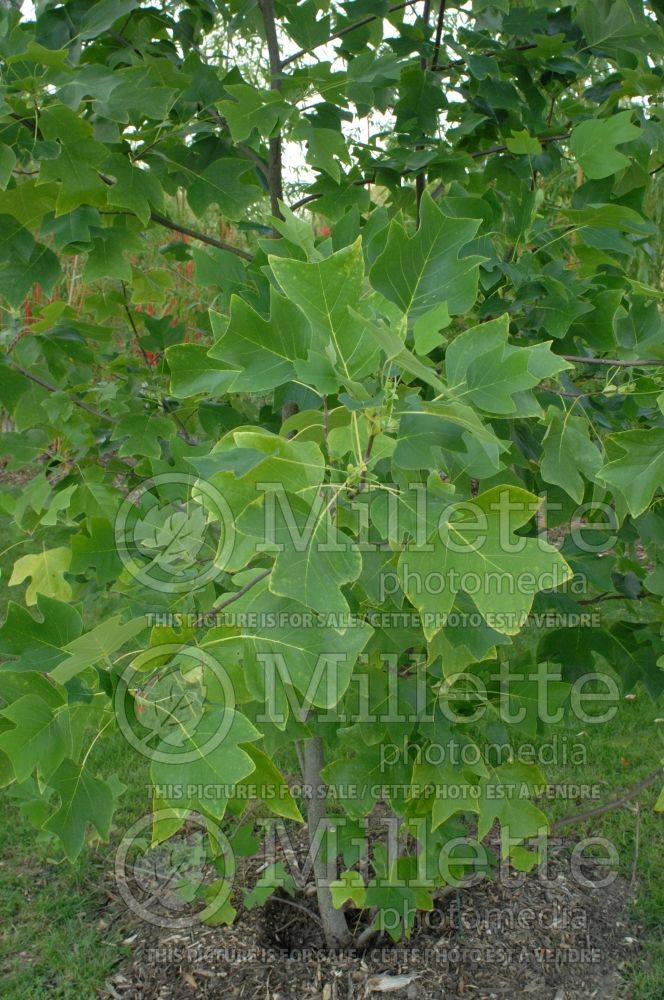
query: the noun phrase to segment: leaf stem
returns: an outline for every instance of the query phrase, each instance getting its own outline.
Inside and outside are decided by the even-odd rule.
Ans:
[[[268,576],[271,571],[271,567],[263,571],[237,591],[227,597],[209,611],[198,617],[197,624],[203,624],[206,618],[217,614],[222,610],[239,599],[257,584]]]

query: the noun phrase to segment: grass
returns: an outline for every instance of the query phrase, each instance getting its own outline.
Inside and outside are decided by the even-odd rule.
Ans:
[[[17,808],[16,803],[7,793],[0,795],[0,822],[2,854],[0,869],[0,993],[4,1000],[42,1000],[47,996],[56,1000],[92,1000],[118,963],[128,954],[117,931],[109,935],[100,919],[101,906],[106,901],[102,886],[105,874],[112,866],[112,845],[99,845],[84,851],[76,866],[60,859],[51,844],[37,842],[35,829]],[[116,772],[127,785],[116,819],[117,830],[122,831],[146,810],[145,777],[137,773],[135,755],[128,754],[125,740],[118,734],[101,743],[96,766],[100,774]]]
[[[564,834],[580,838],[584,836],[604,837],[616,846],[621,874],[629,880],[635,877],[635,896],[629,911],[632,919],[643,927],[642,952],[621,972],[631,986],[631,1000],[664,1000],[664,866],[664,825],[661,814],[653,810],[662,785],[661,781],[654,784],[626,806],[564,830]],[[599,802],[589,801],[577,807],[559,799],[552,802],[546,812],[554,819],[619,797],[621,791],[639,782],[651,773],[664,756],[664,724],[655,721],[664,712],[641,690],[634,700],[622,701],[613,719],[594,728],[586,727],[585,735],[573,738],[587,748],[587,763],[580,767],[546,768],[550,782],[597,784],[601,787]]]

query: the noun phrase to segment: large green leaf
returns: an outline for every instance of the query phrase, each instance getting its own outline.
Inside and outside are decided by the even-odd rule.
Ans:
[[[562,487],[577,503],[581,503],[585,490],[584,477],[592,483],[602,463],[600,450],[592,443],[589,434],[589,423],[582,417],[573,415],[571,409],[565,412],[558,409],[550,408],[547,414],[547,431],[543,441],[543,453],[541,465],[541,474],[545,481]]]
[[[338,372],[340,381],[347,384],[360,378],[371,370],[377,359],[377,350],[373,340],[364,329],[360,320],[350,311],[350,307],[358,309],[363,287],[364,271],[361,242],[357,241],[352,246],[342,249],[321,262],[306,262],[270,257],[271,268],[284,294],[301,308],[311,325],[313,334],[312,353],[327,356]]]
[[[115,802],[114,794],[109,784],[91,773],[85,760],[80,765],[66,758],[54,774],[48,778],[48,784],[60,795],[60,806],[43,824],[44,829],[55,834],[60,838],[67,858],[71,861],[75,861],[83,847],[88,824],[93,824],[101,838],[108,839]]]
[[[370,279],[373,286],[414,321],[445,301],[450,314],[455,315],[469,310],[474,304],[477,294],[479,266],[483,258],[472,254],[464,255],[464,249],[476,235],[480,222],[476,219],[456,219],[445,216],[429,195],[424,195],[421,205],[420,228],[410,237],[405,228],[394,219],[391,224],[384,249],[374,262],[370,272]]]
[[[223,659],[226,649],[241,648],[247,684],[255,697],[262,702],[269,696],[272,679],[297,689],[309,707],[332,708],[338,703],[348,686],[355,662],[374,631],[366,622],[353,622],[343,632],[319,618],[296,601],[270,593],[265,585],[255,587],[234,605],[234,611],[240,614],[240,632],[222,629],[210,631],[203,647]],[[278,698],[281,709],[288,715],[288,703],[282,698]]]
[[[472,404],[485,412],[499,414],[532,413],[532,407],[538,408],[529,391],[546,378],[551,378],[561,371],[573,367],[570,363],[552,353],[548,342],[526,347],[515,347],[508,342],[509,319],[506,313],[499,318],[472,328],[454,339],[447,349],[445,363],[449,393],[457,400]]]
[[[219,338],[209,353],[210,357],[223,361],[235,374],[226,387],[228,392],[265,392],[296,378],[294,363],[297,359],[304,360],[311,345],[311,334],[309,324],[304,313],[287,299],[273,291],[271,297],[271,310],[269,318],[265,319],[239,297],[232,296],[230,318],[227,324],[221,322],[221,317],[212,312],[212,325]],[[169,361],[175,374],[178,368],[173,368],[178,347],[169,350]]]
[[[9,757],[17,782],[24,782],[36,767],[42,767],[47,774],[56,769],[70,749],[70,740],[66,710],[62,705],[54,707],[36,695],[26,694],[1,711],[2,716],[14,724],[14,728],[0,734],[0,749]]]
[[[570,147],[581,167],[589,178],[599,179],[612,175],[629,166],[630,158],[618,150],[617,146],[631,141],[639,136],[641,130],[631,122],[632,115],[631,111],[623,111],[605,118],[587,120],[575,127],[570,138]]]
[[[219,819],[223,816],[227,805],[231,786],[251,774],[255,767],[254,759],[239,745],[257,740],[261,735],[242,714],[229,708],[216,706],[208,710],[192,727],[181,744],[174,747],[170,741],[161,742],[156,748],[161,757],[152,762],[151,772],[154,783],[164,790],[163,801],[178,808],[205,811]]]
[[[348,603],[340,588],[344,584],[356,579],[362,570],[362,558],[355,541],[335,527],[330,516],[331,502],[319,497],[312,503],[288,496],[270,512],[269,518],[264,504],[253,504],[238,522],[238,530],[260,538],[261,551],[278,552],[269,580],[270,590],[275,594],[291,598],[314,610],[339,617],[341,628],[343,616],[349,613]]]
[[[607,443],[619,457],[615,458],[599,470],[597,477],[614,489],[623,497],[631,515],[636,518],[647,509],[655,494],[664,482],[664,428],[653,427],[648,429],[621,432],[610,436]]]
[[[12,602],[8,606],[7,617],[0,630],[0,654],[16,658],[11,661],[11,669],[35,669],[48,670],[67,656],[66,646],[80,636],[82,629],[82,620],[77,610],[69,604],[38,594],[36,603],[43,620],[37,620],[24,608]]]
[[[72,589],[65,576],[71,562],[71,552],[66,546],[52,549],[44,549],[39,553],[24,556],[15,562],[8,586],[17,586],[27,579],[31,580],[25,595],[26,604],[31,605],[37,603],[38,594],[67,601],[72,595]]]
[[[498,632],[512,635],[521,630],[537,592],[559,586],[572,576],[570,568],[554,547],[539,538],[515,536],[515,532],[532,518],[541,503],[536,497],[522,489],[508,486],[494,488],[472,500],[449,506],[441,520],[440,527],[430,536],[426,545],[407,547],[400,556],[398,570],[404,592],[423,616],[425,635],[430,638],[443,627],[444,617],[452,607],[456,593],[461,590],[469,594],[488,624]]]

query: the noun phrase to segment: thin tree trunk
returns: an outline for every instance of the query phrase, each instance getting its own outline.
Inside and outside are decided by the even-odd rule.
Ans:
[[[310,843],[313,845],[316,832],[321,829],[326,817],[325,801],[326,795],[326,787],[320,775],[324,763],[323,744],[320,737],[313,737],[303,742],[304,781],[309,793],[307,817]],[[327,881],[327,866],[322,856],[320,848],[315,853],[313,865],[319,912],[323,927],[328,948],[335,949],[347,946],[350,942],[350,935],[343,911],[334,908],[330,891]]]
[[[264,23],[270,66],[271,90],[281,91],[281,72],[282,68],[278,37],[277,33],[273,0],[259,0],[260,7]],[[280,134],[269,140],[268,183],[270,193],[271,209],[271,214],[279,219],[283,218],[279,202],[283,200],[282,163],[282,140]]]
[[[423,169],[416,177],[416,226],[419,230],[420,222],[420,207],[426,184],[426,177],[425,172]],[[430,0],[425,0],[422,16],[425,26],[428,26],[430,14]],[[420,66],[423,74],[426,74],[427,64],[427,60],[423,57],[420,61]],[[415,148],[419,149],[425,148],[421,145]]]

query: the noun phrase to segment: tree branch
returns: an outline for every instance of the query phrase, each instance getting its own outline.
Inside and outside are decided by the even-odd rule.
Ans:
[[[589,819],[619,808],[636,797],[642,792],[664,776],[664,768],[659,767],[640,782],[630,788],[622,795],[602,805],[574,814],[564,817],[553,824],[550,832],[556,832],[560,829]]]
[[[268,182],[269,179],[268,167],[260,155],[249,146],[243,143],[236,143],[236,148],[252,160],[257,168]],[[216,122],[220,128],[230,130],[228,123],[224,117],[215,107],[211,106],[205,108],[201,107],[201,114],[209,114]]]
[[[126,287],[126,283],[122,280],[123,300],[124,310],[128,319],[134,338],[136,344],[142,354],[147,369],[149,369],[150,365],[147,354],[140,339],[136,325],[130,310]]]
[[[477,159],[490,155],[496,154],[507,151],[507,146],[503,145],[496,145],[496,146],[470,153],[470,158]],[[322,197],[322,193],[310,193],[292,204],[290,208],[294,211]],[[557,141],[563,140],[569,137],[570,132],[549,136],[537,137],[541,144],[546,144]],[[359,179],[352,182],[355,186],[362,186],[375,183],[377,176],[373,175],[368,177]],[[443,188],[442,183],[436,187],[432,193],[434,199],[439,196]],[[411,171],[404,171],[401,176],[405,176],[413,175]],[[381,169],[379,163],[377,169]]]
[[[486,156],[508,151],[508,147],[504,144],[487,148],[483,150],[476,151],[469,154],[473,159],[482,158]],[[566,132],[550,136],[537,137],[538,141],[543,145],[553,142],[560,141],[569,138],[571,132],[567,131]]]
[[[182,224],[177,223],[161,213],[152,211],[150,217],[151,221],[166,228],[197,240],[201,242],[232,253],[248,261],[253,259],[251,254],[226,242]],[[100,179],[109,187],[113,187],[114,183],[111,178],[99,172]]]
[[[421,201],[426,185],[426,179],[425,170],[421,169],[416,176],[415,188],[416,194],[416,229],[420,227],[420,207]],[[430,0],[425,0],[422,18],[426,27],[428,27],[431,9],[430,4]],[[427,71],[427,60],[424,55],[420,61],[420,66],[423,76]],[[415,149],[423,149],[424,147],[420,144]],[[444,0],[441,0],[441,6],[444,5]]]
[[[301,49],[296,52],[283,61],[281,65],[282,69],[303,56],[331,42],[336,39],[341,38],[363,26],[380,18],[381,19],[389,15],[412,5],[419,0],[403,0],[405,1],[390,7],[385,14],[376,14],[368,15],[330,35],[325,40],[314,45],[307,49]]]
[[[17,371],[25,377],[51,392],[59,392],[64,391],[59,387],[52,384],[38,376],[33,374],[15,361],[8,359],[10,365]],[[84,410],[99,420],[107,422],[113,422],[112,418],[96,410],[74,396],[70,396],[71,400],[75,405]]]
[[[438,70],[438,60],[440,52],[443,26],[446,9],[446,0],[440,0],[436,29],[431,68],[433,72]]]
[[[537,43],[524,43],[520,45],[511,47],[505,47],[499,50],[487,50],[481,53],[482,56],[490,57],[507,53],[517,52],[530,50],[537,47]],[[466,65],[466,58],[460,58],[439,66],[435,66],[436,72],[441,72]]]
[[[280,91],[282,82],[281,78],[282,66],[275,16],[273,0],[258,0],[264,24],[270,67],[270,86],[273,91]],[[280,134],[269,139],[269,156],[267,177],[270,195],[272,217],[283,219],[280,203],[283,199],[282,161],[282,138]]]
[[[664,359],[647,359],[627,360],[607,358],[598,358],[570,355],[559,355],[566,360],[575,363],[584,363],[594,365],[630,367],[664,366]]]
[[[608,601],[620,600],[624,601],[643,600],[656,596],[648,592],[643,593],[630,598],[626,595],[618,593],[603,593],[577,602],[581,605],[589,605],[601,603]]]
[[[196,230],[188,226],[177,223],[158,212],[152,212],[150,217],[152,221],[175,232],[186,235],[203,243],[232,253],[250,262],[253,258],[251,254],[222,240]]]

